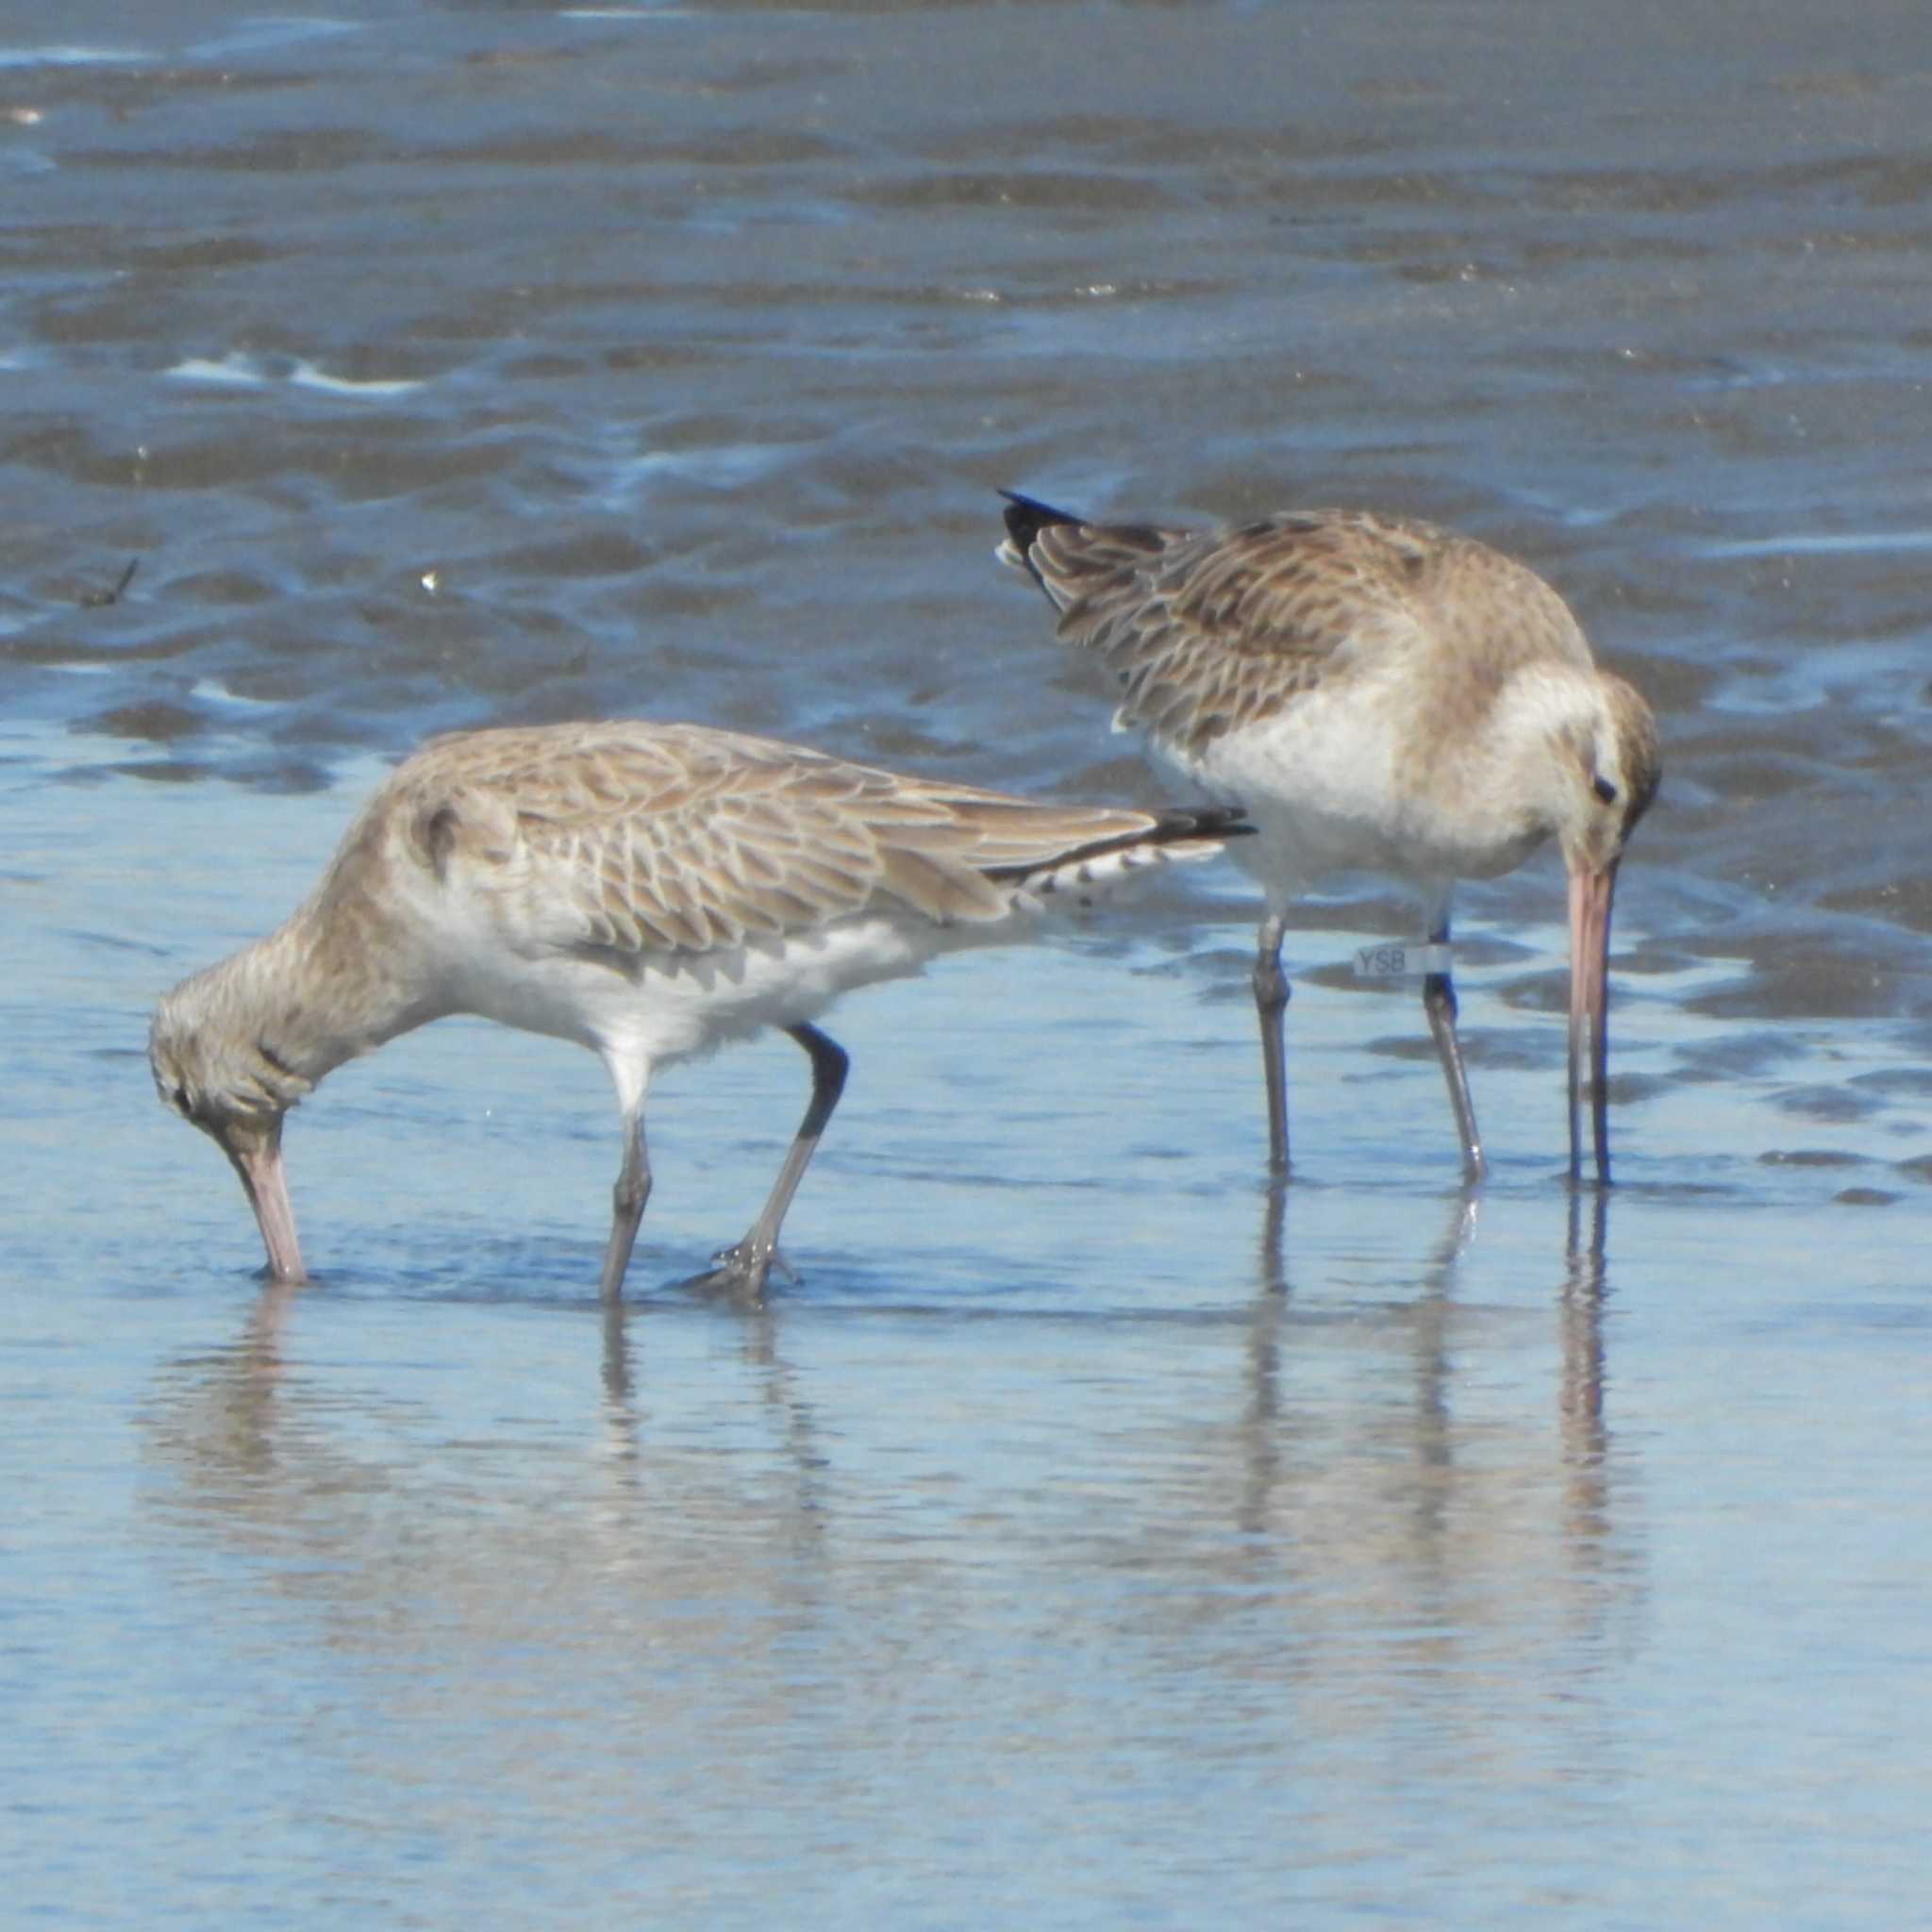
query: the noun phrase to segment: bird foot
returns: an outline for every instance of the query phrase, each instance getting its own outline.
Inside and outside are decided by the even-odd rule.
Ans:
[[[762,1300],[769,1275],[774,1268],[786,1282],[794,1286],[800,1277],[780,1251],[769,1243],[749,1237],[713,1255],[711,1268],[681,1285],[696,1293],[756,1301]]]

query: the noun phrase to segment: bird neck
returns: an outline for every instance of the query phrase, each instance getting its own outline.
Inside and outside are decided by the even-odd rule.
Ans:
[[[385,967],[383,947],[329,917],[327,905],[310,900],[276,930],[213,969],[226,983],[222,991],[234,1020],[273,1061],[308,1088],[340,1065],[439,1015],[422,1007]]]

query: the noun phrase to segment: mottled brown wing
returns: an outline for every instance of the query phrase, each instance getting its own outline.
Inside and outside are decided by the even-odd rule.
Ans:
[[[1431,527],[1348,512],[1286,513],[1234,529],[1192,533],[1137,526],[1054,523],[1033,532],[1025,558],[1062,614],[1058,634],[1099,656],[1122,686],[1119,719],[1196,753],[1220,735],[1279,710],[1319,681],[1347,675],[1355,660],[1417,641],[1417,594],[1440,558],[1444,539]]]
[[[1011,879],[1098,842],[1147,834],[1157,823],[1145,813],[1036,803],[881,772],[786,744],[689,725],[620,724],[480,734],[444,742],[449,756],[425,823],[439,823],[445,865],[460,851],[474,861],[469,876],[508,910],[533,944],[625,952],[699,951],[808,929],[875,906],[894,905],[939,922],[996,919],[1010,908]]]

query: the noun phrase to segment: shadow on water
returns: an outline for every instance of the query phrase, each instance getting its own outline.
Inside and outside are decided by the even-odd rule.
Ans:
[[[741,1357],[752,1372],[761,1407],[773,1420],[777,1441],[783,1444],[783,1460],[797,1474],[796,1515],[800,1524],[817,1517],[823,1506],[814,1490],[815,1474],[824,1467],[824,1458],[815,1446],[813,1408],[799,1391],[797,1374],[778,1347],[779,1314],[771,1302],[741,1300],[712,1303],[735,1315],[741,1327]],[[620,1299],[602,1302],[602,1380],[604,1411],[617,1466],[635,1472],[646,1458],[631,1323],[641,1312]]]
[[[1559,1413],[1573,1536],[1592,1546],[1599,1546],[1609,1531],[1608,1477],[1610,1441],[1605,1414],[1606,1358],[1603,1326],[1610,1193],[1598,1189],[1589,1194],[1574,1190],[1570,1200],[1565,1271],[1559,1301],[1561,1357]]]
[[[783,1304],[602,1308],[597,1328],[549,1307],[479,1310],[472,1323],[426,1324],[421,1307],[319,1300],[266,1284],[231,1341],[164,1367],[142,1418],[154,1480],[145,1508],[171,1569],[192,1589],[322,1624],[332,1661],[382,1683],[413,1670],[485,1687],[501,1646],[541,1659],[542,1696],[568,1701],[570,1659],[624,1674],[624,1721],[704,1734],[720,1680],[759,1726],[810,1725],[791,1706],[796,1674],[898,1657],[908,1697],[951,1646],[980,1647],[999,1671],[1038,1642],[1111,1645],[1122,1672],[1221,1675],[1246,1699],[1270,1683],[1287,1702],[1252,1721],[1312,1726],[1337,1750],[1364,1724],[1396,1724],[1424,1680],[1439,1684],[1444,1753],[1469,1750],[1488,1719],[1463,1687],[1496,1669],[1570,1681],[1612,1641],[1641,1573],[1605,1415],[1606,1203],[1574,1202],[1560,1262],[1556,1360],[1541,1303],[1499,1294],[1474,1196],[1453,1195],[1426,1249],[1336,1296],[1318,1248],[1290,1260],[1289,1201],[1278,1189],[1264,1201],[1249,1304],[1229,1321],[998,1319],[976,1310],[787,1308]]]
[[[1259,1288],[1248,1338],[1249,1399],[1246,1424],[1253,1442],[1249,1467],[1251,1498],[1241,1513],[1244,1526],[1254,1526],[1265,1519],[1265,1497],[1276,1467],[1274,1437],[1279,1423],[1282,1334],[1292,1298],[1287,1252],[1288,1210],[1292,1189],[1285,1179],[1275,1179],[1267,1187],[1258,1245]],[[1415,1447],[1421,1462],[1441,1468],[1450,1462],[1448,1386],[1451,1371],[1446,1339],[1453,1286],[1458,1266],[1475,1241],[1480,1197],[1475,1189],[1464,1189],[1451,1197],[1446,1221],[1418,1279],[1419,1291],[1404,1318],[1411,1333],[1411,1362],[1418,1423]]]
[[[814,1413],[780,1344],[778,1317],[771,1307],[731,1306],[736,1357],[758,1402],[712,1421],[670,1399],[675,1369],[660,1365],[655,1416],[629,1324],[640,1312],[618,1302],[602,1307],[596,1404],[556,1404],[524,1434],[526,1418],[500,1412],[517,1380],[470,1337],[425,1370],[425,1341],[408,1341],[405,1358],[383,1361],[364,1330],[360,1358],[305,1359],[293,1340],[314,1292],[270,1280],[260,1290],[232,1344],[178,1358],[164,1371],[144,1416],[153,1458],[175,1478],[160,1498],[165,1514],[192,1516],[232,1551],[286,1550],[291,1540],[318,1558],[367,1567],[373,1583],[420,1536],[434,1544],[439,1516],[468,1514],[466,1570],[491,1545],[512,1569],[567,1532],[575,1560],[596,1572],[669,1509],[688,1527],[691,1544],[742,1542],[750,1522],[793,1556],[814,1541],[820,1510]],[[758,1437],[755,1496],[719,1474],[719,1449],[741,1453],[752,1414],[769,1424]],[[581,1327],[558,1324],[558,1352],[541,1365],[570,1376],[581,1361]],[[679,1334],[682,1348],[715,1336],[718,1324],[700,1316]],[[669,1318],[660,1307],[650,1316],[661,1339]]]
[[[281,1283],[264,1282],[234,1343],[175,1362],[149,1416],[192,1497],[210,1509],[260,1507],[277,1489],[326,1491],[333,1482],[327,1421],[351,1424],[357,1397],[308,1370],[295,1372],[293,1395],[285,1342],[294,1312],[308,1296]],[[1318,1358],[1336,1322],[1334,1310],[1297,1301],[1288,1247],[1291,1190],[1278,1184],[1266,1190],[1257,1243],[1257,1291],[1244,1321],[1241,1526],[1249,1532],[1267,1528],[1287,1443],[1305,1424],[1283,1394],[1288,1366]],[[1606,1472],[1612,1449],[1605,1413],[1604,1317],[1609,1197],[1576,1194],[1570,1200],[1558,1308],[1560,1444],[1576,1525],[1601,1535],[1607,1524]],[[1399,1334],[1409,1391],[1408,1451],[1419,1470],[1453,1469],[1457,1442],[1457,1282],[1478,1243],[1481,1198],[1471,1190],[1450,1196],[1441,1226],[1414,1280],[1415,1293],[1379,1311],[1377,1324]],[[712,1301],[685,1308],[702,1333],[716,1334],[718,1316],[727,1321],[782,1461],[793,1472],[795,1507],[805,1517],[823,1507],[815,1478],[824,1468],[813,1406],[780,1344],[781,1302]],[[635,1322],[645,1321],[656,1337],[658,1392],[674,1371],[661,1355],[666,1332],[691,1335],[688,1322],[667,1331],[669,1307],[603,1304],[598,1370],[608,1469],[636,1476],[662,1462],[650,1444],[652,1373],[640,1365]],[[891,1303],[874,1310],[883,1321],[936,1312]],[[370,1395],[372,1419],[390,1418],[400,1397]],[[952,1321],[978,1328],[991,1311],[951,1309]],[[1443,1491],[1426,1487],[1418,1499],[1439,1507]]]
[[[1601,1461],[1607,1446],[1604,1424],[1604,1349],[1602,1324],[1606,1289],[1607,1247],[1610,1195],[1600,1189],[1586,1198],[1582,1191],[1573,1192],[1569,1209],[1565,1272],[1561,1294],[1563,1350],[1562,1411],[1573,1455]]]
[[[1332,1538],[1337,1571],[1362,1566],[1361,1582],[1385,1587],[1389,1562],[1407,1563],[1451,1596],[1488,1590],[1541,1542],[1549,1602],[1579,1607],[1584,1634],[1600,1639],[1630,1580],[1632,1529],[1619,1524],[1613,1489],[1614,1447],[1606,1413],[1605,1306],[1611,1199],[1606,1191],[1571,1194],[1556,1287],[1555,1435],[1535,1447],[1533,1399],[1502,1435],[1473,1400],[1472,1383],[1495,1372],[1471,1336],[1504,1332],[1484,1296],[1489,1272],[1476,1268],[1483,1205],[1474,1190],[1451,1195],[1441,1229],[1414,1278],[1414,1293],[1339,1318],[1317,1284],[1298,1306],[1295,1275],[1320,1276],[1320,1255],[1297,1266],[1290,1246],[1291,1189],[1277,1183],[1266,1192],[1257,1244],[1257,1288],[1244,1341],[1245,1397],[1239,1426],[1241,1478],[1233,1519],[1242,1537],[1308,1550]],[[1377,1355],[1375,1375],[1383,1385],[1372,1427],[1356,1408],[1285,1392],[1311,1383],[1310,1364],[1340,1346],[1328,1338],[1372,1323],[1390,1344]],[[1545,1519],[1509,1527],[1492,1493],[1548,1498]],[[1406,1378],[1407,1400],[1398,1400],[1385,1380],[1397,1368]],[[1474,1274],[1475,1299],[1459,1307],[1457,1288]],[[1480,1641],[1482,1618],[1464,1615],[1468,1635]]]

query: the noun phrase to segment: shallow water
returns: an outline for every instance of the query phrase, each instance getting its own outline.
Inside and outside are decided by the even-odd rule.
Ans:
[[[1927,741],[1925,33],[1919,8],[1710,8],[945,6],[342,8],[295,21],[181,1],[0,29],[0,171],[9,272],[0,296],[0,739],[4,1230],[0,1252],[0,1860],[19,1924],[1253,1924],[1296,1907],[1317,1923],[1899,1925],[1923,1912],[1932,1301],[1922,1258],[1932,1170],[1932,880],[1921,805]],[[1549,859],[1462,901],[1457,984],[1494,1178],[1469,1202],[1415,995],[1354,984],[1352,948],[1410,927],[1386,890],[1341,881],[1291,936],[1291,1087],[1302,1174],[1284,1203],[1262,1185],[1246,887],[1230,868],[1026,947],[958,958],[838,1010],[854,1079],[786,1231],[799,1276],[755,1315],[673,1287],[745,1224],[805,1100],[804,1062],[782,1039],[672,1074],[651,1110],[657,1186],[622,1315],[594,1300],[616,1122],[595,1060],[556,1043],[451,1023],[339,1073],[289,1132],[312,1291],[263,1291],[247,1209],[214,1152],[154,1106],[142,1037],[158,991],[281,917],[389,758],[447,725],[620,711],[717,721],[1017,789],[1159,797],[1032,599],[991,562],[1002,483],[1111,511],[1201,517],[1354,501],[1455,521],[1542,568],[1664,716],[1668,775],[1621,882],[1613,1035],[1619,1187],[1600,1209],[1561,1187],[1561,887]]]

